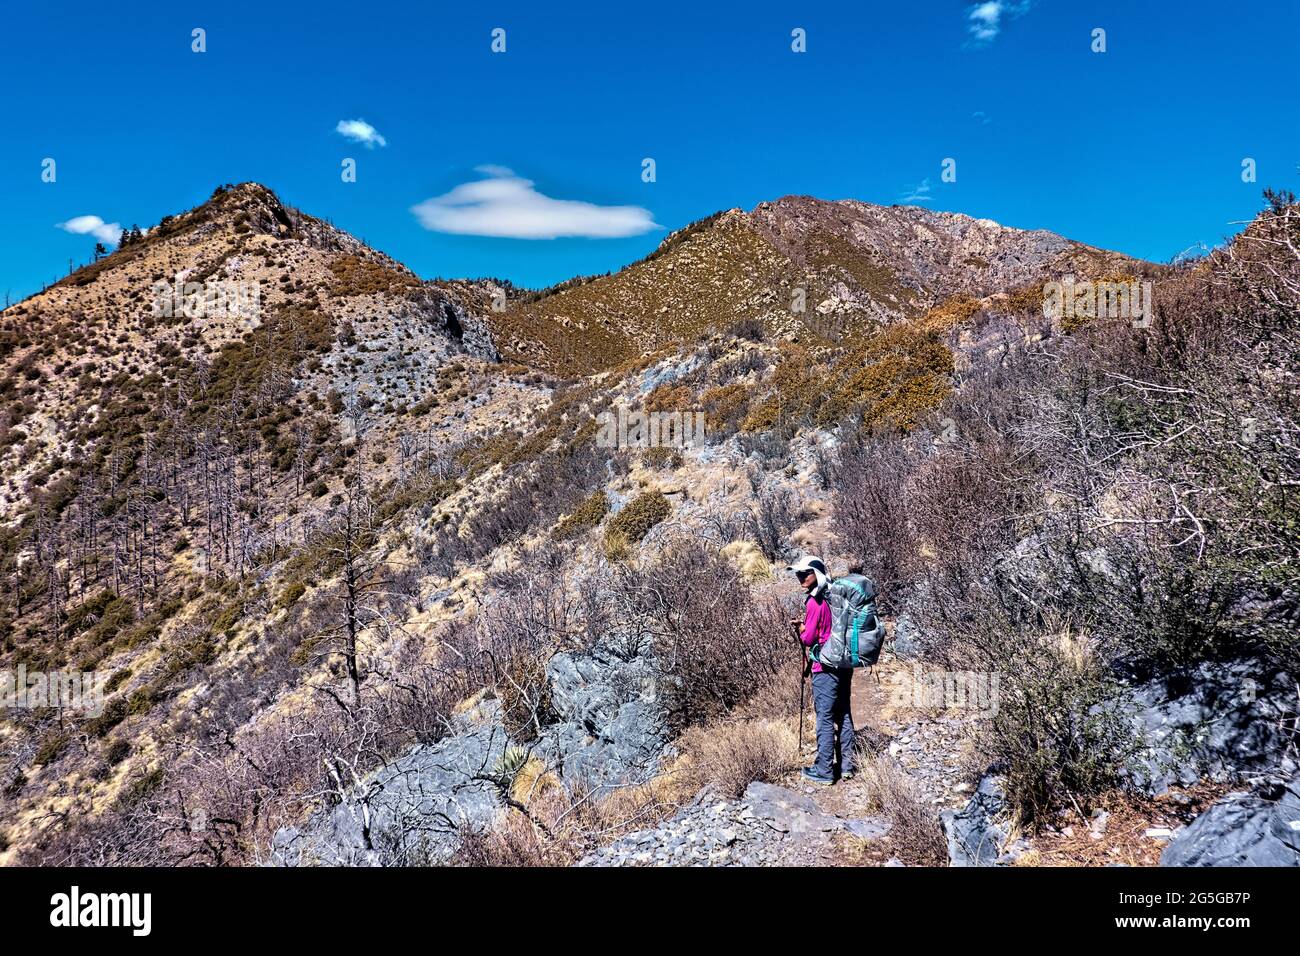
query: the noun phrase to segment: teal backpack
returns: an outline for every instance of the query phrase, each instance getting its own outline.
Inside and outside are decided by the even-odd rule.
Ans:
[[[826,668],[855,668],[874,665],[878,660],[885,636],[885,626],[876,613],[874,584],[863,575],[853,573],[833,580],[828,587],[827,597],[832,615],[831,633],[824,643],[813,649],[812,657]]]

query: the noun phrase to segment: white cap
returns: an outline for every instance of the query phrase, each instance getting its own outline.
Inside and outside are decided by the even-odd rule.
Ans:
[[[822,575],[826,575],[826,569],[824,564],[819,557],[808,555],[802,555],[795,563],[787,567],[787,570],[797,572],[813,571],[818,572]]]
[[[824,564],[819,557],[808,555],[802,555],[795,563],[787,567],[788,570],[798,573],[811,571],[816,575],[817,583],[816,593],[822,593],[829,584],[829,577]]]

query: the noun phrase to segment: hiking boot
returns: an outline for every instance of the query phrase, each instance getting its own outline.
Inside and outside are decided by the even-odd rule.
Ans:
[[[804,768],[801,773],[803,780],[807,782],[823,786],[831,786],[834,782],[834,778],[827,776],[820,775],[814,768]]]
[[[846,781],[854,779],[856,775],[856,769],[849,769],[849,770],[842,772],[839,779]]]

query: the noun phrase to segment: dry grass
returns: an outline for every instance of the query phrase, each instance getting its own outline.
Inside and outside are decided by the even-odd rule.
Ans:
[[[598,792],[571,786],[568,790],[537,760],[529,760],[516,776],[511,793],[514,804],[489,832],[465,830],[452,864],[462,866],[570,866],[589,852],[635,830],[653,827],[677,811],[693,793],[688,775],[671,771],[659,775],[646,782]]]
[[[948,860],[946,842],[941,823],[935,810],[904,770],[891,758],[879,757],[864,763],[859,769],[872,812],[881,814],[891,822],[890,841],[896,854],[903,862],[913,865],[945,866]]]
[[[843,831],[831,835],[832,866],[883,867],[893,855],[892,848],[888,840],[865,840]]]
[[[707,726],[691,728],[679,738],[678,746],[685,759],[684,773],[696,789],[711,785],[726,797],[739,797],[751,782],[775,782],[795,765],[797,753],[795,734],[786,721],[769,719],[723,720]]]
[[[1188,823],[1231,789],[1228,785],[1204,783],[1188,788],[1176,788],[1163,795],[1153,798],[1117,790],[1103,795],[1097,802],[1098,808],[1110,815],[1100,838],[1094,839],[1090,830],[1091,820],[1071,811],[1062,818],[1058,829],[1044,832],[1035,837],[1033,847],[1016,860],[1016,866],[1081,866],[1096,867],[1117,864],[1127,866],[1157,866],[1166,842],[1145,836],[1149,828],[1164,827],[1172,829]]]
[[[568,790],[536,758],[526,762],[513,779],[510,795],[515,804],[488,833],[465,831],[453,864],[468,866],[568,866],[587,853],[632,831],[653,827],[666,819],[707,786],[728,797],[738,797],[752,781],[776,782],[795,766],[796,737],[788,719],[752,718],[728,718],[689,730],[676,741],[680,756],[661,773],[646,782],[597,793],[570,785]],[[843,852],[850,856],[856,851],[846,845]]]
[[[542,797],[562,786],[556,775],[549,770],[544,762],[535,757],[530,757],[514,776],[511,786],[511,798],[526,804],[537,797]]]

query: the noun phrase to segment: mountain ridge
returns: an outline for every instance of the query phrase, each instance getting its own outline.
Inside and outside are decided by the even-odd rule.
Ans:
[[[1152,272],[1154,265],[1069,240],[1044,230],[1019,230],[956,213],[935,213],[920,207],[878,206],[854,200],[827,201],[803,196],[790,196],[757,205],[753,211],[726,209],[673,232],[648,256],[612,274],[561,285],[554,293],[513,302],[504,314],[488,317],[505,352],[516,360],[567,373],[585,374],[612,366],[668,344],[722,331],[735,322],[758,321],[771,336],[832,341],[843,335],[921,315],[954,295],[981,297],[1070,273],[1083,277]],[[590,352],[577,355],[568,340],[570,329],[590,338]]]
[[[249,863],[268,859],[434,862],[481,851],[476,837],[422,818],[387,781],[408,776],[434,790],[436,813],[519,826],[541,860],[573,862],[619,828],[672,811],[706,785],[745,789],[713,745],[759,755],[779,777],[795,749],[785,608],[797,595],[779,571],[797,551],[820,553],[835,568],[860,559],[880,584],[896,647],[922,642],[961,670],[999,670],[1034,702],[1042,672],[1072,683],[1042,689],[1087,714],[1097,699],[1090,656],[1119,621],[1134,653],[1180,654],[1181,633],[1152,624],[1209,614],[1193,598],[1224,593],[1220,562],[1199,564],[1182,519],[1166,520],[1162,475],[1224,472],[1224,482],[1179,489],[1177,507],[1197,507],[1210,546],[1286,569],[1285,454],[1287,340],[1274,333],[1289,302],[1275,280],[1291,214],[1279,204],[1221,254],[1170,271],[1052,237],[947,214],[793,197],[691,223],[627,270],[536,296],[492,280],[430,281],[255,185],[231,186],[0,316],[0,653],[12,667],[109,675],[103,712],[7,711],[0,723],[0,860]],[[1122,317],[1068,323],[1043,314],[1043,284],[1057,269],[1158,271],[1150,329]],[[704,419],[702,444],[600,443],[599,417],[619,408]],[[961,806],[949,740],[927,757],[925,845],[904,859],[934,861],[943,844],[933,806]],[[207,281],[256,287],[254,311],[155,314],[158,281],[174,307]],[[747,643],[734,668],[702,671],[693,637],[722,627]],[[1225,459],[1224,433],[1244,406],[1277,437]],[[1057,785],[1036,777],[1007,791],[1025,818],[1056,811]],[[1290,612],[1284,596],[1240,596],[1249,627],[1266,632]],[[592,782],[615,791],[593,818],[569,805]],[[1176,568],[1207,575],[1200,590],[1163,584],[1170,553]],[[1016,725],[989,743],[1018,757]],[[375,835],[359,825],[373,805],[387,814]],[[910,735],[911,717],[881,731]]]

